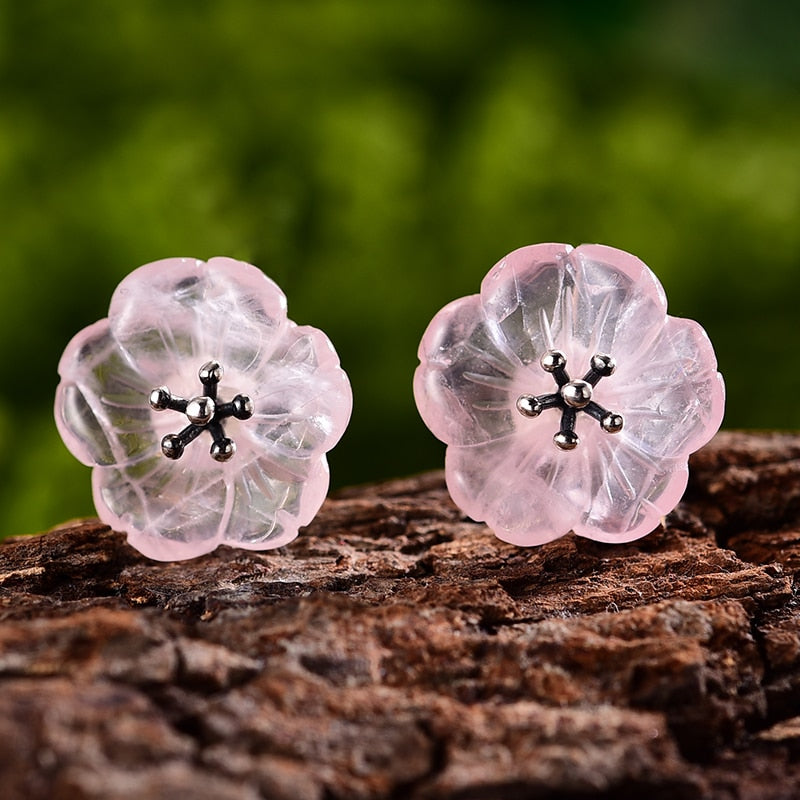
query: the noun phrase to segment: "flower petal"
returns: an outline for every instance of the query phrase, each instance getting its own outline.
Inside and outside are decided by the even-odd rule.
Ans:
[[[426,424],[439,439],[451,444],[467,445],[495,440],[513,434],[515,427],[515,410],[514,377],[520,366],[519,361],[506,350],[497,331],[486,324],[478,294],[452,302],[437,313],[427,328],[419,348],[420,365],[414,376],[414,393],[419,412]]]
[[[586,360],[598,352],[617,356],[617,360],[625,359],[636,360],[641,353],[647,349],[667,322],[667,300],[662,286],[653,272],[638,258],[626,252],[603,245],[580,245],[572,253],[569,259],[575,270],[575,278],[580,288],[578,308],[572,319],[586,319],[582,336],[586,348],[585,355]]]
[[[536,363],[543,353],[555,347],[553,335],[558,333],[565,320],[561,309],[567,290],[566,284],[573,282],[567,257],[573,248],[568,244],[543,244],[520,248],[507,255],[491,269],[481,284],[482,313],[499,328],[509,350],[524,364]]]
[[[347,376],[340,366],[338,356],[326,335],[318,329],[289,322],[283,327],[281,338],[275,345],[270,358],[255,369],[254,380],[258,382],[251,392],[256,414],[241,429],[255,451],[267,450],[274,459],[312,458],[321,455],[331,449],[344,433],[352,412],[352,393]]]
[[[329,484],[329,473],[325,456],[305,461],[306,469],[303,475],[282,474],[276,470],[271,459],[255,460],[237,473],[231,486],[229,499],[230,511],[227,524],[222,533],[223,541],[233,546],[261,550],[282,546],[296,538],[299,528],[311,522],[325,499]]]
[[[582,245],[574,250],[569,245],[553,244],[521,248],[508,255],[489,272],[481,286],[483,309],[489,320],[499,326],[508,347],[525,364],[534,364],[547,350],[558,349],[566,353],[568,366],[572,373],[585,372],[592,355],[599,352],[630,357],[648,345],[666,322],[666,300],[661,285],[650,270],[639,259],[622,251],[599,245]]]
[[[688,479],[688,467],[683,459],[649,459],[634,448],[615,441],[600,439],[599,451],[594,463],[595,474],[591,483],[589,510],[574,528],[576,534],[598,541],[617,543],[632,541],[649,533],[657,527],[660,519],[677,505],[685,491]]]
[[[580,520],[586,500],[581,473],[586,469],[586,457],[576,452],[567,454],[557,450],[552,441],[553,429],[545,425],[530,428],[529,435],[482,443],[470,447],[448,446],[446,456],[446,476],[448,488],[454,501],[464,512],[477,521],[485,521],[498,537],[513,544],[527,546],[544,544],[565,534]]]
[[[296,538],[299,528],[312,520],[325,498],[329,483],[327,463],[324,457],[304,460],[302,474],[283,473],[269,457],[254,460],[236,469],[228,469],[229,465],[203,470],[182,467],[157,456],[132,467],[95,469],[93,473],[94,500],[99,517],[114,529],[127,531],[130,544],[150,558],[164,561],[191,558],[211,551],[223,543],[245,548],[263,550],[281,546]]]
[[[544,424],[545,417],[530,421],[533,427],[526,435],[468,447],[447,447],[446,472],[448,488],[456,504],[474,519],[485,521],[499,538],[523,546],[539,545],[573,531],[579,535],[599,541],[626,543],[647,534],[657,527],[660,518],[676,506],[685,489],[688,473],[685,462],[672,459],[652,460],[601,432],[592,419],[580,420],[578,427],[582,440],[578,448],[570,452],[557,451],[552,441],[553,427]]]
[[[76,458],[88,466],[122,464],[147,457],[158,447],[158,439],[152,427],[150,410],[147,401],[151,388],[120,351],[110,332],[107,320],[102,320],[76,334],[67,346],[59,364],[60,381],[55,398],[55,420],[62,439]]]
[[[701,326],[693,320],[670,317],[661,334],[639,360],[621,364],[616,374],[598,385],[598,402],[608,401],[625,418],[625,427],[620,437],[643,454],[653,458],[684,458],[705,444],[719,428],[724,414],[724,385],[710,340]]]
[[[130,544],[149,558],[165,561],[190,558],[212,551],[219,542],[219,532],[226,516],[227,485],[224,472],[220,469],[201,471],[185,467],[159,456],[131,466],[96,468],[93,472],[93,490],[95,506],[101,520],[116,530],[127,531]]]
[[[280,289],[255,266],[225,258],[216,258],[206,263],[190,259],[166,259],[140,267],[122,280],[112,298],[108,317],[112,333],[131,361],[153,387],[173,381],[176,391],[184,391],[180,384],[195,385],[197,369],[208,360],[215,359],[227,370],[245,373],[268,356],[286,322],[286,300]]]

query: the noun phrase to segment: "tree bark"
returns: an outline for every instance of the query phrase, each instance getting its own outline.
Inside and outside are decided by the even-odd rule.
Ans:
[[[191,562],[164,564],[149,562],[126,544],[125,537],[92,520],[73,523],[41,536],[7,540],[0,548],[0,792],[8,800],[152,798],[316,800],[382,798],[477,800],[481,798],[687,798],[798,798],[800,791],[800,622],[794,579],[800,568],[800,436],[723,433],[693,458],[691,483],[684,501],[659,530],[638,542],[613,547],[569,536],[539,548],[520,549],[497,540],[485,526],[467,520],[450,501],[440,473],[347,490],[328,500],[316,519],[291,546],[262,554],[224,548]]]

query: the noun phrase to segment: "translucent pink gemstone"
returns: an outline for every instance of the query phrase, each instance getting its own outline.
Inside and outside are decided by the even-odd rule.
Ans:
[[[127,531],[129,542],[144,554],[158,560],[184,559],[208,552],[221,543],[252,549],[268,549],[286,544],[314,517],[326,495],[329,477],[325,453],[337,443],[350,419],[352,397],[348,379],[328,338],[314,327],[298,326],[286,317],[286,299],[279,287],[254,266],[227,258],[212,258],[208,263],[191,259],[167,259],[138,268],[121,282],[111,300],[109,317],[81,331],[69,343],[59,365],[61,380],[56,394],[55,419],[64,443],[79,460],[93,468],[94,501],[100,518],[115,529]],[[151,389],[162,386],[185,398],[200,394],[199,367],[213,359],[225,368],[218,395],[227,402],[240,393],[252,399],[255,414],[248,420],[225,419],[225,433],[236,443],[236,455],[224,464],[211,459],[206,433],[186,447],[183,457],[173,462],[161,453],[161,439],[187,424],[178,412],[153,410],[148,403]]]
[[[473,520],[486,521],[500,538],[521,545],[540,545],[570,531],[599,541],[626,542],[648,534],[679,501],[686,487],[688,456],[708,441],[720,427],[724,411],[724,385],[709,338],[696,322],[667,316],[665,292],[652,272],[636,257],[608,246],[547,244],[520,248],[504,258],[485,276],[480,293],[451,302],[434,317],[422,339],[414,385],[415,397],[422,418],[434,434],[447,444],[446,478],[453,499]],[[587,414],[578,413],[575,426],[581,444],[566,452],[553,445],[553,434],[559,430],[560,411],[544,410],[537,418],[526,417],[515,408],[520,395],[545,395],[556,390],[553,375],[541,368],[540,357],[552,349],[565,353],[570,378],[582,378],[596,353],[610,354],[618,364],[615,373],[597,382],[592,397],[602,407],[624,415],[624,428],[611,435]]]

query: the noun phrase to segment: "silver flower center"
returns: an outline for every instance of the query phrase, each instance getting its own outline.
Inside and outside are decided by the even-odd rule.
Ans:
[[[583,409],[592,401],[592,385],[588,382],[584,380],[572,380],[565,384],[560,389],[560,393],[563,400],[567,405],[577,409]]]
[[[583,378],[572,380],[566,370],[566,357],[561,351],[551,350],[544,354],[540,361],[542,368],[553,375],[558,388],[557,392],[538,396],[523,394],[516,400],[516,409],[525,417],[536,417],[548,408],[558,408],[562,412],[560,429],[553,437],[556,446],[565,451],[574,450],[581,441],[575,431],[577,412],[582,411],[598,421],[602,429],[608,433],[617,433],[623,429],[624,421],[620,414],[608,411],[593,400],[593,390],[601,378],[611,376],[616,368],[616,362],[610,355],[596,354],[591,358],[589,370]]]
[[[149,395],[150,407],[157,411],[170,410],[185,414],[190,424],[178,433],[165,435],[161,442],[162,453],[169,459],[178,459],[183,455],[186,446],[206,430],[212,435],[210,454],[217,462],[227,462],[236,452],[236,443],[225,435],[223,420],[232,417],[242,420],[249,419],[254,413],[252,401],[247,395],[238,394],[228,403],[221,402],[217,397],[218,385],[223,375],[223,368],[217,361],[209,361],[200,368],[198,376],[203,387],[203,393],[188,400],[175,395],[165,386],[154,388]]]

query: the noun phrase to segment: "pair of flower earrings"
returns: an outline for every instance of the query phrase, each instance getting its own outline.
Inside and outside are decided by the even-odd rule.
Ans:
[[[697,322],[668,316],[665,292],[647,265],[625,251],[598,245],[543,244],[518,249],[499,261],[483,280],[480,293],[453,301],[434,316],[422,339],[413,389],[419,412],[434,435],[446,443],[446,480],[452,498],[471,519],[486,522],[499,538],[518,545],[539,545],[570,532],[604,542],[627,542],[649,533],[678,502],[688,484],[687,457],[706,443],[720,427],[724,409],[724,386],[710,341]],[[284,293],[256,267],[224,257],[209,260],[167,259],[139,267],[121,282],[112,298],[108,316],[73,337],[60,362],[54,415],[61,437],[74,456],[91,467],[95,508],[105,524],[128,533],[129,543],[150,558],[165,561],[199,556],[222,544],[258,550],[287,545],[314,518],[327,494],[329,476],[326,454],[342,436],[353,408],[351,388],[330,340],[320,330],[288,320]]]

